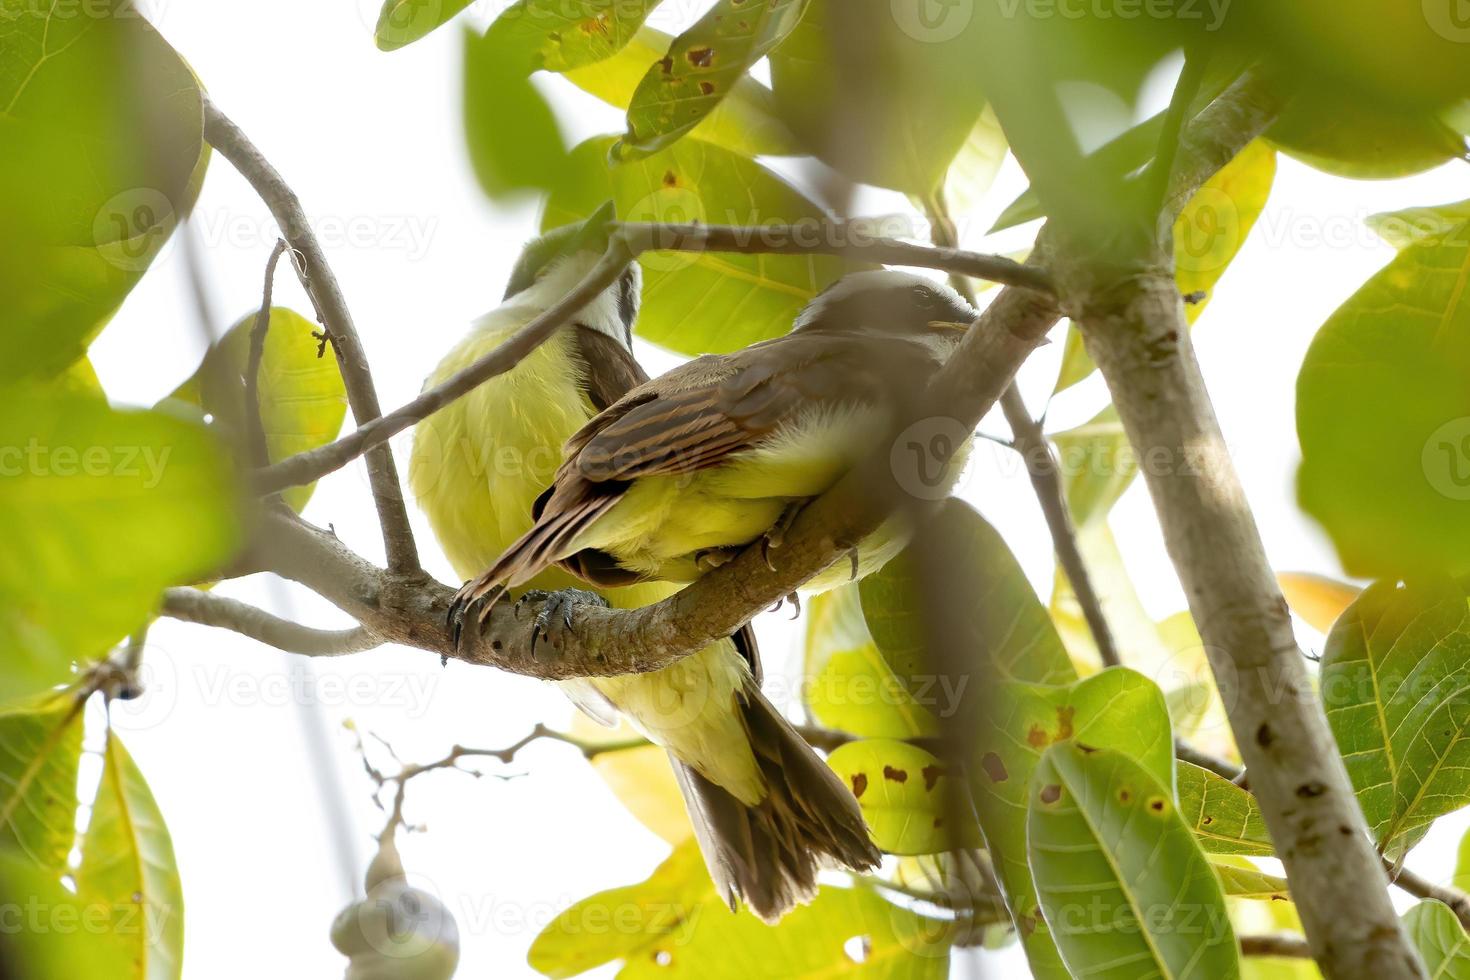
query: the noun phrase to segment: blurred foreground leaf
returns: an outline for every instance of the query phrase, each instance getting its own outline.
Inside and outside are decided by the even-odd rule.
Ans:
[[[17,856],[58,877],[68,870],[68,860],[76,835],[77,783],[83,731],[82,708],[72,697],[65,696],[16,706],[0,711],[0,852],[11,850]]]

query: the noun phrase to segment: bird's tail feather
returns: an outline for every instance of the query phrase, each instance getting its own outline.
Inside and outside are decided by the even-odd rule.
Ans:
[[[799,903],[807,902],[816,894],[818,869],[835,865],[861,872],[877,865],[881,855],[871,841],[857,801],[828,766],[752,684],[747,686],[740,703],[751,745],[769,792],[759,804],[750,807],[670,754],[683,796],[711,877],[733,909],[740,898],[764,921],[774,922]]]

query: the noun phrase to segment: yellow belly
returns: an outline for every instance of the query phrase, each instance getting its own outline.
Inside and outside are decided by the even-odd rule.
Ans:
[[[558,333],[515,367],[417,425],[409,468],[409,484],[457,575],[466,580],[479,574],[531,526],[533,502],[550,483],[566,440],[593,415],[567,350],[568,334]],[[616,707],[635,727],[747,803],[756,804],[766,793],[733,699],[749,678],[747,666],[729,641],[722,641],[659,672],[571,683],[573,700],[585,701],[580,686],[590,687]],[[433,386],[498,346],[521,324],[519,318],[503,324],[487,321],[447,356],[427,382]],[[676,591],[676,585],[652,582],[626,588],[599,590],[615,607],[634,608],[661,600]],[[550,590],[587,586],[561,570],[550,569],[527,586]]]

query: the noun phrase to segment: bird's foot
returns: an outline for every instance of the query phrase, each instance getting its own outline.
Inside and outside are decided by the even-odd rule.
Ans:
[[[802,610],[801,602],[799,594],[794,591],[778,601],[769,611],[772,613],[779,611],[784,604],[790,603],[793,607],[793,612],[792,619],[794,620],[800,617]]]
[[[694,560],[696,569],[701,572],[709,571],[721,567],[735,558],[739,554],[740,548],[727,547],[706,549],[695,553]]]
[[[762,557],[769,570],[776,571],[770,557],[770,552],[783,546],[786,534],[805,505],[806,501],[794,501],[787,504],[775,524],[764,533],[762,540]]]
[[[539,663],[550,663],[563,645],[562,638],[573,626],[573,615],[578,605],[591,605],[608,609],[610,605],[604,597],[593,592],[572,588],[555,591],[531,590],[521,596],[514,608],[517,618],[525,605],[539,601],[543,603],[534,620],[531,645],[532,658]]]
[[[473,619],[476,629],[482,628],[495,604],[505,595],[505,588],[499,584],[482,578],[467,582],[456,594],[447,610],[447,623],[455,648],[460,647],[467,619]]]

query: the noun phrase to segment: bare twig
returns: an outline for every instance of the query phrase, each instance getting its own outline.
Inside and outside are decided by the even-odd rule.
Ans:
[[[237,126],[206,97],[204,101],[206,140],[238,169],[270,209],[284,237],[301,258],[296,269],[336,352],[353,415],[360,427],[373,423],[382,413],[367,359],[344,297],[296,194]],[[418,557],[395,464],[387,445],[374,444],[366,462],[389,566],[394,572],[407,572],[419,569]]]
[[[1175,739],[1175,755],[1177,759],[1211,771],[1225,779],[1232,780],[1244,771],[1240,767],[1225,759],[1210,754],[1180,739]]]
[[[1104,665],[1113,666],[1121,663],[1113,636],[1079,547],[1067,502],[1059,465],[1040,423],[1028,410],[1018,386],[1013,382],[1000,397],[1001,406],[1013,433],[1012,447],[1022,458],[1051,536],[1057,560],[1070,584]],[[956,232],[941,189],[925,202],[935,244],[950,249],[958,247]],[[952,272],[949,279],[973,306],[976,302],[976,295],[966,275]]]
[[[605,256],[573,290],[504,343],[452,377],[381,418],[359,424],[357,430],[331,444],[291,457],[259,472],[254,483],[259,493],[272,493],[321,478],[470,392],[481,384],[511,369],[616,280],[628,263],[644,251],[663,250],[859,255],[871,261],[957,271],[975,277],[1017,282],[1044,297],[1051,287],[1043,271],[1004,257],[922,246],[857,234],[850,225],[774,226],[747,229],[721,226],[614,224]]]
[[[357,653],[380,647],[384,641],[363,627],[338,631],[312,629],[281,618],[243,602],[191,588],[176,588],[165,591],[161,613],[181,621],[227,629],[286,652],[315,657],[331,657]]]
[[[269,464],[269,453],[262,419],[259,395],[259,373],[263,359],[266,337],[270,323],[274,278],[278,262],[287,247],[285,240],[278,239],[267,262],[261,304],[250,333],[247,363],[244,379],[244,415],[252,466],[263,466]]]
[[[1266,935],[1243,935],[1238,937],[1242,954],[1246,956],[1259,957],[1309,958],[1313,955],[1307,942],[1303,937],[1291,934],[1268,934]]]

